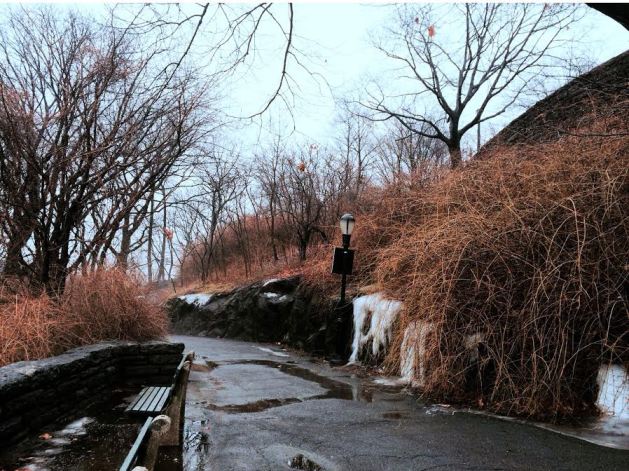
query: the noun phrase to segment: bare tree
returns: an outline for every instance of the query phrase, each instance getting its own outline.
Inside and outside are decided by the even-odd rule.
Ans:
[[[337,147],[344,160],[344,170],[342,174],[344,179],[343,185],[349,190],[350,199],[355,202],[364,188],[368,183],[377,148],[377,141],[374,135],[373,123],[352,109],[351,105],[343,104],[337,119],[342,134],[337,138]]]
[[[402,178],[409,177],[413,180],[433,170],[443,166],[447,163],[448,150],[444,143],[436,139],[424,137],[421,133],[410,133],[407,128],[396,122],[379,140],[379,145],[377,151],[377,161],[376,170],[382,182],[386,184],[397,182]]]
[[[114,7],[115,12],[123,27],[142,37],[152,36],[165,47],[176,47],[181,51],[178,59],[168,63],[165,70],[175,71],[196,48],[205,52],[196,58],[207,65],[205,73],[222,80],[242,69],[249,69],[255,61],[259,61],[261,53],[258,47],[261,35],[266,43],[271,41],[282,49],[279,57],[267,56],[265,60],[280,59],[272,62],[277,63],[276,82],[271,90],[261,90],[260,95],[264,97],[257,109],[244,118],[254,118],[262,115],[277,101],[283,102],[290,112],[290,100],[299,85],[289,72],[293,69],[300,69],[313,76],[305,63],[305,57],[295,46],[295,16],[293,4],[262,3],[246,5],[219,3],[202,3],[189,5],[171,4],[150,4]]]
[[[277,226],[278,222],[280,181],[283,169],[284,150],[281,137],[278,134],[269,148],[264,150],[256,156],[257,163],[253,175],[259,187],[260,196],[262,197],[260,203],[257,203],[253,197],[251,199],[254,210],[259,214],[265,212],[269,214],[265,219],[268,225],[273,261],[275,262],[279,261],[278,249]]]
[[[279,188],[278,199],[282,217],[286,226],[290,228],[295,237],[301,262],[306,260],[308,247],[317,235],[322,241],[327,242],[329,238],[327,231],[332,220],[336,221],[340,211],[339,201],[345,196],[348,189],[343,176],[343,164],[339,165],[332,154],[327,154],[316,145],[312,144],[308,148],[284,157],[282,161],[282,171]]]
[[[181,197],[177,204],[179,208],[177,215],[177,235],[180,239],[183,251],[181,264],[192,263],[194,270],[204,282],[209,278],[218,257],[217,251],[224,233],[228,226],[229,214],[234,211],[233,205],[245,187],[239,167],[240,163],[237,155],[213,148],[208,155],[201,156],[195,167],[195,171],[189,184],[189,192]]]
[[[454,169],[462,163],[461,147],[462,137],[473,128],[506,112],[526,92],[531,78],[542,71],[548,74],[550,62],[555,60],[554,51],[563,44],[562,35],[575,18],[575,9],[572,5],[498,4],[477,4],[467,3],[445,7],[428,5],[399,7],[398,12],[398,24],[387,32],[388,41],[379,43],[377,47],[388,57],[401,64],[401,79],[410,85],[406,93],[388,94],[379,86],[369,91],[369,97],[363,104],[374,113],[373,119],[397,121],[411,133],[441,141],[448,147],[451,165]],[[438,18],[445,18],[442,23],[436,24]]]
[[[8,253],[3,271],[4,275],[24,277],[53,294],[63,291],[68,272],[111,251],[120,232],[122,256],[127,256],[131,243],[130,234],[142,226],[140,222],[148,210],[151,193],[166,179],[177,160],[190,149],[201,133],[199,109],[203,90],[196,87],[189,73],[164,74],[155,66],[163,60],[159,50],[146,50],[133,43],[124,32],[96,25],[88,19],[72,14],[56,17],[50,9],[13,11],[0,33],[0,223],[7,239]]]

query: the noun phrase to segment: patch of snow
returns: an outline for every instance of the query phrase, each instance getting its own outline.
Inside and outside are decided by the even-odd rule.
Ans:
[[[276,351],[269,348],[263,347],[256,347],[260,350],[271,354],[280,357],[288,357],[291,356],[285,353]]]
[[[385,299],[381,292],[369,295],[363,296],[354,299],[353,304],[353,313],[354,333],[352,345],[352,353],[349,360],[349,364],[357,362],[359,352],[362,346],[371,340],[372,344],[372,354],[376,356],[381,348],[386,349],[391,339],[391,329],[402,307],[402,303],[398,301]],[[370,326],[366,334],[362,334],[366,319],[369,314],[371,314]]]
[[[56,436],[78,436],[87,434],[86,426],[94,422],[95,419],[88,417],[83,417],[68,424],[65,428],[53,434]]]
[[[267,292],[263,293],[263,296],[268,299],[274,299],[280,297],[280,294],[271,292]]]
[[[18,368],[17,369],[18,372],[26,376],[30,376],[38,372],[39,368],[37,366],[33,365],[29,365]]]
[[[70,444],[71,444],[71,440],[68,438],[61,437],[57,438],[53,438],[49,440],[49,443],[59,446],[66,446]]]
[[[376,384],[387,386],[402,386],[404,385],[408,383],[403,379],[405,378],[395,377],[380,377],[372,379],[374,380],[372,381]]]
[[[620,365],[602,365],[599,370],[597,380],[599,387],[599,393],[596,403],[600,410],[606,414],[611,415],[620,420],[629,420],[629,379],[627,371]]]
[[[273,283],[280,281],[280,279],[273,278],[265,281],[262,286],[265,287]]]
[[[195,293],[193,294],[188,294],[179,296],[178,298],[189,304],[194,304],[200,306],[207,304],[212,298],[214,294],[204,293]]]
[[[45,467],[46,466],[41,466],[37,463],[31,463],[26,465],[21,468],[18,468],[24,471],[49,471],[49,468]]]
[[[429,334],[434,331],[434,324],[423,321],[414,321],[409,324],[405,330],[400,352],[400,368],[401,376],[405,383],[415,386],[422,386],[425,384],[427,368],[426,365],[426,357],[427,341]]]

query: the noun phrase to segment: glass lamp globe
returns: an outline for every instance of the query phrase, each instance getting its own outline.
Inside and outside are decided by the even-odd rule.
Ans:
[[[343,235],[351,235],[353,231],[355,223],[355,220],[352,214],[346,212],[340,219],[340,225],[341,231]]]

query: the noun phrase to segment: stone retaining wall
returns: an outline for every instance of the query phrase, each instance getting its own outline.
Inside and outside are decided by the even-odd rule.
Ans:
[[[279,342],[320,355],[336,351],[335,341],[337,325],[335,321],[334,301],[304,284],[299,276],[261,281],[234,289],[233,291],[208,295],[185,295],[169,300],[167,306],[173,332],[177,334],[225,338],[262,342]]]
[[[0,368],[0,446],[16,442],[28,435],[64,418],[79,415],[87,407],[108,400],[115,387],[126,385],[160,384],[169,385],[182,356],[184,344],[154,341],[145,343],[115,342],[92,345],[71,350],[61,355],[41,360],[17,362]]]

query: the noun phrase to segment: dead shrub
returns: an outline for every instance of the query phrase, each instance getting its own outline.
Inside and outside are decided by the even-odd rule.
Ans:
[[[141,341],[164,337],[168,331],[168,320],[166,314],[138,280],[120,270],[112,268],[98,270],[85,275],[74,275],[69,278],[65,291],[60,298],[53,300],[46,295],[32,296],[26,289],[0,287],[0,366],[17,361],[37,359],[57,354],[72,347],[109,340],[126,340]]]
[[[378,229],[372,231],[372,240],[360,243],[377,247],[371,276],[392,295],[404,301],[405,310],[387,365],[399,369],[399,350],[405,327],[416,319],[434,324],[436,335],[427,352],[431,367],[424,386],[426,394],[453,400],[481,400],[494,410],[505,413],[551,419],[583,412],[592,406],[596,391],[595,380],[599,364],[611,362],[629,363],[628,275],[629,245],[629,158],[627,138],[588,138],[569,137],[543,146],[494,149],[492,157],[447,174],[429,186],[393,196],[383,205],[398,208],[394,216],[379,216]],[[474,364],[465,345],[467,337],[477,334],[482,337],[482,359]],[[480,367],[481,391],[470,387],[470,369]]]
[[[33,297],[23,290],[13,291],[0,285],[0,366],[17,361],[35,359],[54,355],[57,351],[55,340],[58,332],[57,316],[58,312],[57,306],[45,295]]]
[[[75,275],[70,277],[60,305],[69,327],[68,331],[69,343],[91,343],[105,339],[134,340],[141,341],[166,336],[168,329],[168,321],[161,308],[150,300],[148,291],[143,288],[139,280],[119,269],[112,268],[99,270],[85,275]]]

